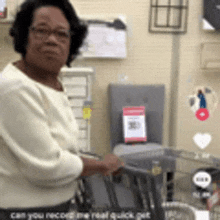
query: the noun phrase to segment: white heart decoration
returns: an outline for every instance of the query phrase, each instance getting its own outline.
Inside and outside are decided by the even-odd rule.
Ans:
[[[205,149],[210,143],[212,139],[211,135],[207,133],[201,134],[203,133],[196,133],[198,134],[194,135],[193,139],[196,145],[202,149]]]

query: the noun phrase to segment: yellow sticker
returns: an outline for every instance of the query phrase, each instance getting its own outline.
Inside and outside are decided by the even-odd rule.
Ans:
[[[90,108],[84,108],[83,111],[83,118],[86,119],[90,119],[91,115],[91,113],[92,109]]]

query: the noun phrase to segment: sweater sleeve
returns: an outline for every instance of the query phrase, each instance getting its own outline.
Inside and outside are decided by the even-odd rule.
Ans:
[[[80,176],[83,169],[83,163],[80,157],[61,148],[51,134],[47,122],[47,116],[44,110],[42,100],[39,92],[37,88],[33,88],[30,86],[16,83],[16,86],[11,86],[0,93],[0,132],[11,152],[17,162],[16,166],[17,166],[23,176],[33,184],[44,187],[60,187],[73,181]]]

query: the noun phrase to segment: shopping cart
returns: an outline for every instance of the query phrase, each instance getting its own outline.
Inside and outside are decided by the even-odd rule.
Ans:
[[[220,180],[220,159],[203,152],[191,152],[180,150],[176,150],[168,148],[162,148],[164,149],[146,151],[140,154],[136,153],[131,155],[121,156],[126,165],[119,176],[103,177],[97,175],[81,179],[79,183],[80,189],[76,198],[78,206],[78,212],[88,214],[86,217],[93,220],[100,219],[131,219],[140,220],[144,219],[149,220],[200,220],[198,213],[203,215],[202,220],[220,220],[220,207],[218,201],[213,202],[214,198],[218,200],[220,197],[215,195],[218,189],[218,180]],[[194,184],[192,178],[200,171],[208,172],[212,178],[212,181],[207,188],[202,188]],[[166,177],[167,172],[173,172],[172,179],[168,181]],[[144,158],[145,163],[141,163],[141,158]],[[167,199],[167,195],[172,195],[172,198]],[[162,183],[157,179],[163,177]],[[204,218],[205,214],[208,218]],[[213,205],[209,206],[210,202]],[[148,163],[150,160],[150,167]]]
[[[161,196],[162,204],[165,214],[165,219],[174,220],[200,219],[211,220],[220,220],[220,192],[218,189],[220,185],[220,159],[213,156],[213,155],[203,152],[191,152],[183,150],[177,150],[169,148],[164,148],[162,149],[152,150],[125,156],[123,158],[126,164],[129,164],[137,167],[140,169],[147,169],[147,172],[152,174],[155,176],[157,184],[157,191]],[[200,187],[194,183],[193,179],[198,172],[203,172],[208,173],[211,177],[211,183],[206,187]],[[167,181],[167,173],[172,173],[172,178]],[[201,211],[204,218],[197,217]],[[163,181],[159,181],[162,177]]]
[[[83,214],[79,215],[81,219],[91,219],[113,219],[127,219],[165,220],[164,210],[161,205],[161,199],[156,190],[156,184],[153,176],[145,171],[132,167],[126,166],[121,170],[121,174],[117,176],[105,177],[98,175],[82,178],[79,183],[80,190],[76,197],[78,207],[77,209],[79,213],[86,213],[87,217],[83,218]]]

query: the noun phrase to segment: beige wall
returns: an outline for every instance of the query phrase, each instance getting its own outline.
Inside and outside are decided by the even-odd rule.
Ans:
[[[9,38],[8,33],[10,25],[8,24],[2,24],[0,23],[0,57],[0,71],[2,70],[7,63],[8,62],[18,58],[20,57],[15,53],[14,52],[12,48],[12,41],[10,37]]]
[[[124,73],[128,76],[129,81],[131,81],[135,84],[166,84],[166,106],[169,106],[169,95],[171,63],[170,64],[172,48],[172,35],[151,34],[148,32],[149,6],[150,1],[142,0],[132,0],[134,1],[120,0],[103,1],[94,0],[89,2],[85,0],[72,0],[73,4],[77,10],[78,14],[83,16],[86,15],[105,14],[107,18],[113,14],[121,14],[126,15],[128,27],[128,44],[127,42],[128,55],[126,59],[122,60],[103,60],[97,59],[82,61],[80,60],[80,65],[93,66],[96,68],[96,80],[93,85],[93,99],[95,106],[92,117],[91,143],[93,148],[95,148],[97,152],[105,153],[110,151],[110,124],[108,112],[109,104],[107,90],[109,83],[118,81],[118,75]],[[168,144],[168,135],[169,117],[168,108],[165,110],[164,143]],[[78,65],[76,61],[74,65]]]
[[[165,84],[166,88],[166,94],[164,120],[164,145],[172,145],[184,149],[197,151],[198,147],[194,144],[192,138],[198,132],[208,132],[212,135],[213,139],[209,147],[206,148],[205,152],[215,153],[215,150],[219,155],[218,144],[220,140],[218,120],[220,119],[219,109],[215,111],[213,117],[204,122],[198,121],[187,105],[187,97],[193,90],[194,86],[201,85],[208,86],[214,89],[220,95],[219,80],[219,76],[218,72],[202,71],[200,68],[200,43],[207,41],[218,41],[219,35],[214,33],[206,33],[201,30],[199,18],[202,13],[202,0],[198,1],[190,1],[189,6],[188,29],[186,34],[178,36],[170,34],[153,34],[148,32],[149,10],[150,0],[113,0],[109,1],[105,0],[71,0],[79,15],[93,15],[98,14],[109,16],[113,14],[122,14],[126,16],[128,27],[128,44],[127,42],[128,55],[126,59],[120,60],[100,59],[84,60],[78,59],[71,65],[76,66],[93,66],[96,70],[96,79],[92,87],[94,106],[91,122],[92,129],[91,134],[91,141],[92,149],[100,154],[104,154],[110,151],[110,124],[108,111],[109,105],[107,90],[109,83],[118,81],[118,74],[125,73],[134,84]],[[178,91],[176,100],[178,104],[176,108],[170,108],[171,87],[171,75],[173,71],[172,57],[175,56],[173,49],[173,44],[179,40],[179,50],[180,54]],[[17,59],[9,45],[5,43],[4,37],[0,35],[0,71],[9,60]],[[7,25],[0,24],[0,31],[7,29]],[[170,110],[175,110],[172,119],[169,115]],[[175,130],[170,132],[170,127]],[[191,82],[188,81],[189,77],[191,77]]]
[[[212,88],[216,92],[219,98],[220,92],[220,69],[215,71],[207,70],[202,70],[200,65],[201,43],[208,42],[220,42],[220,37],[219,33],[211,32],[206,32],[201,29],[201,23],[200,16],[202,12],[202,0],[198,1],[190,1],[188,24],[188,31],[186,35],[181,36],[181,42],[180,77],[178,99],[178,107],[177,116],[178,120],[177,137],[177,142],[178,148],[182,148],[190,150],[197,151],[198,147],[194,143],[192,138],[197,132],[206,133],[210,133],[212,136],[212,142],[204,151],[209,153],[216,154],[220,155],[220,149],[219,145],[220,139],[220,127],[219,123],[220,119],[220,111],[219,104],[212,117],[211,117],[206,121],[202,122],[196,119],[192,113],[187,106],[185,101],[187,96],[191,93],[196,86],[207,86]]]

